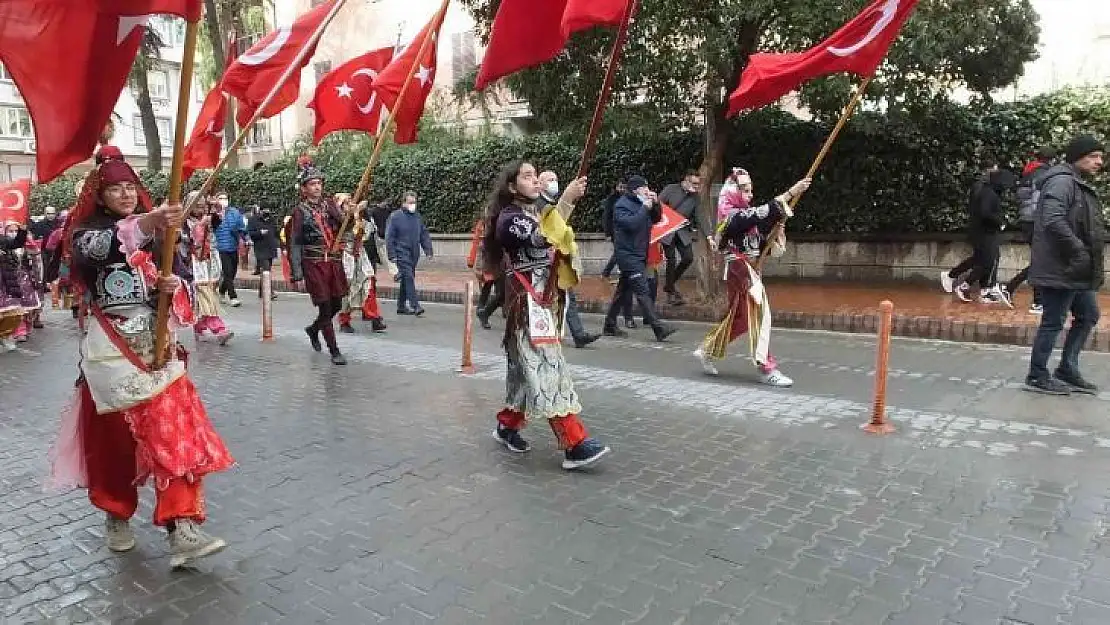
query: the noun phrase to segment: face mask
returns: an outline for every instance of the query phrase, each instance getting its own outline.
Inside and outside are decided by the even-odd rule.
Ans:
[[[553,181],[546,184],[545,190],[546,194],[551,197],[556,197],[559,193],[559,185],[557,181]]]
[[[649,207],[653,204],[649,197],[643,195],[637,194],[637,196],[641,202],[644,206]]]
[[[225,209],[229,206],[229,202],[228,200],[224,198],[220,198],[217,202],[218,203],[220,207]]]
[[[417,209],[417,205],[415,204],[411,204],[413,205],[406,205],[404,209],[411,213],[415,213]]]

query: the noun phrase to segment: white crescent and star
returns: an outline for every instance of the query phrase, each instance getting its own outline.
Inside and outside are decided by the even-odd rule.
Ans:
[[[5,203],[1,205],[4,208],[15,210],[21,210],[25,204],[25,197],[23,191],[18,189],[10,189],[5,192],[5,196],[11,195],[15,197],[16,203],[10,206]]]
[[[363,105],[355,103],[360,112],[364,115],[368,115],[373,109],[376,103],[376,93],[370,88],[370,99]],[[365,76],[370,78],[371,82],[377,77],[378,72],[369,68],[360,68],[351,74],[350,78],[353,80],[356,76]]]
[[[875,23],[870,30],[859,42],[847,47],[829,47],[828,50],[831,54],[842,57],[850,56],[868,45],[881,35],[884,30],[893,22],[899,8],[900,0],[887,0],[881,8],[877,9],[880,13],[879,19]]]
[[[421,64],[415,76],[420,82],[422,87],[426,86],[431,81],[432,73],[432,68],[424,66],[425,65]]]
[[[281,26],[276,32],[273,39],[265,46],[261,49],[256,51],[250,51],[238,57],[237,61],[245,65],[254,66],[264,63],[277,54],[288,41],[291,35],[291,26]]]

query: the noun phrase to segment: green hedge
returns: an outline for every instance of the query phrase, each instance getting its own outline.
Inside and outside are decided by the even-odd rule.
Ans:
[[[1082,130],[1106,136],[1110,130],[1110,90],[1061,92],[1017,103],[980,107],[939,104],[911,118],[865,113],[858,115],[840,137],[790,227],[794,231],[820,233],[865,233],[952,232],[963,226],[967,189],[981,155],[989,151],[1019,169],[1035,147],[1050,143],[1061,149],[1071,135]],[[388,149],[375,173],[373,199],[396,198],[408,188],[421,193],[421,210],[434,232],[468,232],[502,163],[523,156],[543,168],[555,169],[565,181],[575,172],[583,138],[579,135],[540,134],[521,138],[491,137],[465,142],[445,142]],[[701,131],[640,130],[602,137],[591,171],[590,193],[573,220],[580,231],[599,231],[600,204],[615,180],[632,171],[644,174],[656,187],[677,180],[685,169],[699,165],[705,140]],[[767,109],[738,119],[726,163],[743,166],[753,174],[758,199],[782,191],[803,174],[830,129]],[[258,170],[234,170],[220,175],[235,204],[260,204],[286,213],[295,201],[293,156]],[[364,138],[337,137],[325,142],[315,158],[327,174],[330,191],[350,191],[357,185],[370,144]],[[35,189],[31,203],[37,210],[48,204],[65,207],[72,203],[73,176]],[[166,177],[143,174],[156,197],[165,193]],[[1097,184],[1110,200],[1110,186],[1104,176]],[[190,185],[200,184],[199,174]]]

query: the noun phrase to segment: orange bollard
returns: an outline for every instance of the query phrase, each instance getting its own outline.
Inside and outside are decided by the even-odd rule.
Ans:
[[[273,341],[272,314],[272,280],[270,271],[263,271],[261,277],[262,305],[262,334],[261,341],[266,342]]]
[[[464,332],[462,348],[462,361],[458,372],[464,375],[475,373],[476,369],[472,361],[472,345],[473,329],[474,307],[474,281],[467,281],[464,296],[464,312],[465,316],[464,325]]]
[[[57,281],[50,283],[51,300],[52,308],[56,310],[60,308],[61,304],[61,299],[60,286]]]
[[[880,303],[881,321],[877,344],[877,355],[872,418],[870,422],[862,428],[867,432],[874,434],[887,434],[895,431],[894,426],[886,422],[886,394],[893,311],[893,303],[887,299]]]

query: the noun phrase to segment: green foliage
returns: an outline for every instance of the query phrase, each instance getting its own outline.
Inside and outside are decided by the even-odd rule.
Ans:
[[[980,158],[988,151],[1018,170],[1036,148],[1049,144],[1061,150],[1073,134],[1090,131],[1105,134],[1110,125],[1110,90],[1061,92],[1011,104],[962,106],[940,103],[920,114],[883,116],[871,112],[857,116],[840,137],[789,227],[796,232],[869,234],[956,231],[964,225],[967,190]],[[433,143],[387,148],[375,175],[371,200],[395,200],[409,188],[419,193],[421,210],[434,232],[468,232],[484,207],[490,188],[502,165],[518,157],[559,173],[565,183],[577,168],[583,138],[576,134],[541,134],[523,138],[487,137],[469,142],[449,133],[431,136]],[[599,231],[601,203],[615,182],[632,171],[645,175],[655,189],[674,181],[700,160],[705,138],[701,131],[664,131],[641,129],[603,135],[592,167],[589,193],[572,218],[578,231]],[[726,164],[746,167],[753,176],[759,201],[781,192],[803,174],[831,128],[819,122],[806,122],[770,108],[736,120]],[[232,170],[221,174],[220,182],[237,204],[260,204],[284,213],[296,202],[294,157],[307,146],[296,146],[284,159],[258,170]],[[327,188],[333,192],[354,190],[373,144],[365,135],[351,133],[330,136],[314,151],[314,159],[327,175]],[[75,177],[68,176],[49,185],[36,187],[32,195],[33,207],[72,205]],[[165,195],[166,176],[143,173],[155,198]],[[1100,191],[1110,199],[1110,179],[1098,180]],[[190,183],[194,188],[203,180],[199,173]]]

